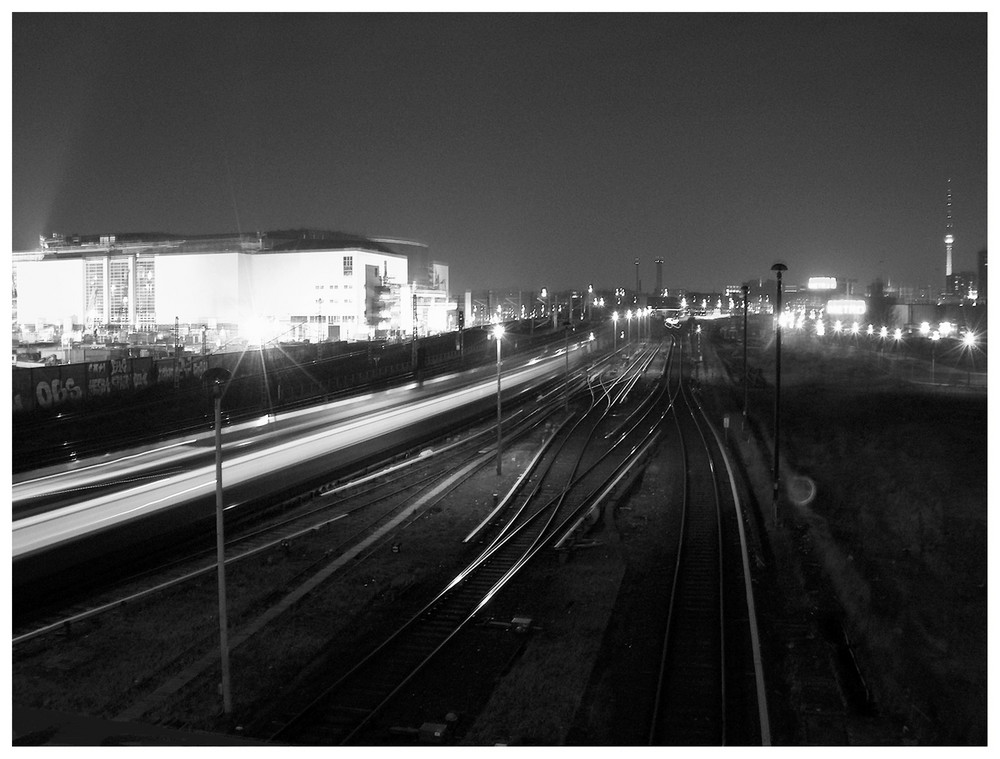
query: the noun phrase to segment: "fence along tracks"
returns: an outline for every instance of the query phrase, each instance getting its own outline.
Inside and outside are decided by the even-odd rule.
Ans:
[[[624,432],[600,458],[604,470],[594,459],[591,442],[601,437],[597,434],[635,380],[648,369],[656,351],[641,353],[626,371],[607,384],[601,376],[591,388],[590,408],[576,419],[561,426],[548,440],[533,486],[520,504],[509,498],[506,517],[492,524],[497,531],[481,553],[421,610],[373,650],[300,709],[289,703],[287,710],[272,712],[261,730],[270,741],[303,745],[349,744],[359,738],[374,719],[422,668],[483,611],[506,584],[592,503],[595,496],[622,467],[603,462],[630,434],[645,439],[654,434],[658,420],[643,411],[650,429],[642,430],[637,422],[631,425],[632,433]],[[572,460],[566,482],[558,484],[554,464],[561,461],[559,474],[565,474],[565,461]],[[597,486],[581,498],[578,492],[592,484],[596,474]]]
[[[741,510],[728,459],[715,431],[684,378],[684,362],[677,362],[673,409],[674,430],[683,461],[684,483],[682,508],[666,628],[648,740],[650,744],[691,745],[769,745],[770,733]],[[726,474],[729,488],[719,486]]]

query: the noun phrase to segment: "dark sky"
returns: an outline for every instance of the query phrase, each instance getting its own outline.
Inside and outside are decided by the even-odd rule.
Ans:
[[[15,15],[12,22],[12,177],[14,250],[35,248],[40,233],[173,232],[183,234],[312,227],[420,240],[451,267],[452,288],[634,286],[636,256],[645,288],[654,284],[653,258],[664,257],[665,285],[703,291],[768,275],[772,262],[784,260],[790,283],[821,274],[852,277],[864,286],[878,275],[909,284],[943,283],[946,181],[953,178],[956,270],[975,269],[975,253],[987,245],[987,15],[341,15]]]

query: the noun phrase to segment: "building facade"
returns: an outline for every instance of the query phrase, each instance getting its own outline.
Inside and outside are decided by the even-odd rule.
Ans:
[[[300,230],[262,234],[216,235],[183,238],[169,235],[124,235],[42,239],[39,250],[13,254],[13,303],[14,337],[26,341],[41,340],[55,332],[64,336],[123,339],[123,335],[158,332],[182,333],[200,332],[217,348],[232,340],[251,343],[332,340],[363,340],[394,335],[428,334],[447,329],[447,266],[436,262],[421,282],[411,274],[408,256],[387,244],[341,233]]]

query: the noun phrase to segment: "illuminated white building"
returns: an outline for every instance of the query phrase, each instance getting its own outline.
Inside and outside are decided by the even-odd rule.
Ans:
[[[447,266],[435,262],[411,268],[411,257],[392,248],[423,245],[401,241],[381,242],[338,233],[300,230],[265,234],[219,235],[186,238],[164,235],[125,235],[43,239],[39,250],[13,254],[14,321],[29,334],[53,325],[60,330],[99,334],[169,331],[182,324],[182,332],[206,329],[218,345],[236,337],[251,341],[364,340],[379,336],[413,334],[415,312],[418,334],[447,330]]]

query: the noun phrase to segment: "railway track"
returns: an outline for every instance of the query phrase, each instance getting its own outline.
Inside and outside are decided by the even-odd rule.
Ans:
[[[495,451],[494,426],[487,423],[458,436],[452,435],[410,451],[280,502],[259,507],[254,522],[226,528],[227,567],[271,550],[287,550],[291,542],[323,530],[330,530],[338,523],[348,526],[339,538],[341,547],[347,547],[385,522],[404,504],[415,499],[482,454],[483,447]],[[49,607],[38,606],[14,618],[12,641],[15,646],[54,632],[68,632],[78,623],[156,595],[216,571],[215,549],[204,548],[123,579],[108,588]],[[511,408],[504,421],[507,442],[514,441],[561,409],[566,388],[561,379],[535,399],[533,405]],[[581,391],[585,384],[579,379],[573,391]]]
[[[588,406],[558,421],[542,448],[504,500],[465,540],[482,544],[478,555],[430,603],[352,668],[341,665],[319,688],[273,695],[274,710],[256,714],[242,734],[277,743],[315,745],[379,743],[388,723],[379,720],[389,704],[403,699],[407,684],[435,658],[447,655],[449,645],[467,626],[483,622],[491,602],[539,552],[557,545],[567,549],[585,532],[608,495],[669,435],[686,446],[685,536],[674,580],[676,586],[663,651],[663,668],[649,741],[665,745],[765,744],[769,741],[758,652],[746,629],[752,616],[752,596],[736,589],[748,584],[745,551],[740,559],[740,518],[735,486],[722,475],[729,468],[716,436],[683,378],[678,340],[667,357],[640,351],[626,364],[593,368],[573,391],[572,406]],[[439,474],[493,460],[491,427],[445,451],[445,445],[434,446],[435,456],[416,454],[321,487],[295,508],[275,510],[272,523],[235,537],[227,547],[227,564],[350,523],[333,548],[334,554],[392,518],[394,501],[411,501],[435,489]],[[550,395],[519,414],[516,423],[526,430],[563,409],[563,385],[559,382]],[[665,361],[659,375],[669,381],[643,382],[639,379],[659,369],[658,359]],[[49,621],[47,633],[62,628],[70,615]],[[505,419],[505,440],[513,439],[514,416]],[[112,609],[129,599],[114,593],[106,605]],[[712,511],[695,505],[712,501],[715,517],[693,512]],[[214,561],[205,561],[198,572],[214,572]],[[718,591],[704,590],[706,573]],[[692,668],[696,655],[711,663]],[[44,635],[35,625],[33,638]]]
[[[307,703],[281,698],[282,706],[264,717],[254,730],[268,741],[301,745],[327,745],[365,742],[362,737],[381,712],[434,657],[440,654],[466,626],[471,625],[509,581],[574,520],[590,508],[609,481],[616,478],[635,454],[635,448],[613,461],[610,454],[630,439],[649,440],[657,425],[655,404],[640,404],[638,416],[647,420],[646,430],[633,415],[620,422],[612,415],[648,368],[656,354],[652,351],[637,357],[612,383],[596,385],[587,411],[561,425],[547,441],[532,483],[525,483],[526,494],[513,498],[474,531],[470,537],[490,529],[493,533],[482,552],[428,604],[357,663],[324,688]],[[573,461],[564,482],[554,475],[556,462]],[[603,451],[594,452],[594,440],[607,441]],[[611,426],[613,435],[599,435]]]
[[[683,460],[684,485],[667,619],[648,739],[650,745],[760,745],[769,743],[769,730],[746,555],[738,497],[724,449],[684,375],[685,362],[677,362],[672,417],[676,442]]]

